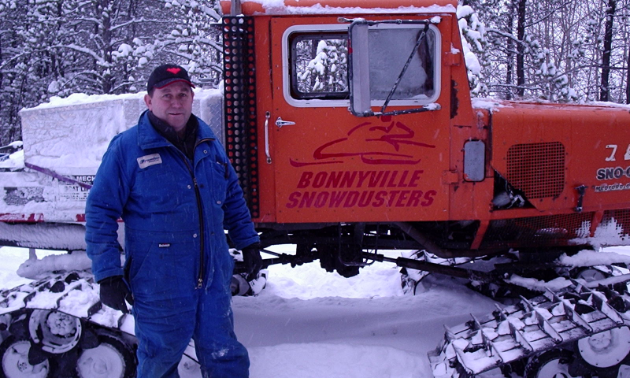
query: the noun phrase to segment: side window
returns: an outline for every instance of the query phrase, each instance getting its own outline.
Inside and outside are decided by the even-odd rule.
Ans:
[[[349,99],[348,70],[348,58],[347,33],[336,32],[332,33],[321,32],[299,33],[295,32],[289,36],[291,96],[296,99]]]
[[[369,34],[369,60],[370,96],[372,100],[382,101],[388,98],[398,79],[399,82],[390,100],[420,100],[434,97],[435,91],[434,85],[435,33],[430,29],[422,39],[421,35],[422,31],[419,27],[408,28],[392,28],[370,29]],[[407,69],[403,71],[404,66],[411,56]]]

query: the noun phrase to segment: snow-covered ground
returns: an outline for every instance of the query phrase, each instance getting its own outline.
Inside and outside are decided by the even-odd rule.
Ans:
[[[293,268],[285,265],[269,267],[269,277],[266,289],[257,297],[236,297],[233,304],[237,335],[251,353],[251,378],[306,378],[310,377],[381,378],[432,377],[427,355],[442,340],[445,325],[453,326],[470,319],[470,313],[479,316],[494,310],[494,301],[468,289],[459,280],[432,275],[424,279],[415,296],[403,293],[400,284],[400,272],[390,263],[375,264],[362,269],[360,275],[347,279],[333,273],[327,273],[315,263]],[[18,266],[28,257],[28,250],[4,247],[0,249],[0,288],[10,288],[29,281],[15,274]],[[630,255],[630,247],[615,247],[605,251]],[[292,253],[293,246],[277,246],[275,252]],[[39,259],[51,252],[39,251]],[[395,256],[397,252],[389,252],[389,256]]]
[[[431,377],[431,372],[426,353],[437,345],[443,336],[443,324],[459,324],[472,313],[483,314],[493,309],[493,302],[448,278],[427,277],[424,291],[415,296],[402,294],[399,270],[391,264],[377,264],[364,268],[358,276],[346,279],[334,273],[326,273],[316,262],[299,267],[273,266],[269,268],[269,278],[266,289],[257,297],[236,297],[233,304],[237,336],[249,349],[251,360],[251,378],[359,377],[363,378],[406,377]],[[10,288],[29,281],[16,275],[15,270],[28,256],[28,250],[4,247],[0,251],[0,288]],[[291,246],[282,246],[275,251],[288,253]],[[47,253],[38,252],[39,259]]]
[[[485,313],[493,308],[492,301],[448,279],[427,279],[424,292],[414,296],[402,294],[399,269],[391,264],[377,264],[364,268],[358,276],[346,279],[336,274],[326,272],[315,263],[301,267],[271,266],[267,288],[257,298],[235,298],[234,307],[237,335],[250,350],[252,361],[252,377],[431,377],[431,372],[426,354],[430,349],[434,349],[443,336],[443,323],[455,324],[464,321],[470,312]]]

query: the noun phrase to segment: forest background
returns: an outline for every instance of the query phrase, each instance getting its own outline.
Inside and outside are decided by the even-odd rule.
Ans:
[[[48,101],[52,96],[66,97],[74,93],[99,94],[118,94],[143,91],[149,73],[158,64],[171,61],[185,66],[199,87],[216,87],[222,79],[221,33],[218,24],[221,17],[217,0],[0,0],[0,147],[21,139],[19,110]],[[630,104],[630,0],[462,0],[458,10],[460,28],[465,40],[463,47],[473,96],[542,101],[580,102],[606,101]],[[333,75],[333,70],[316,69],[307,63],[304,67],[309,82],[327,83],[325,75]],[[330,65],[339,65],[337,55],[326,61]],[[320,85],[315,90],[328,90]]]

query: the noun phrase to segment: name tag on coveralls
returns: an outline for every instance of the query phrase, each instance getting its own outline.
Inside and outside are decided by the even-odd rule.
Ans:
[[[153,153],[155,154],[146,155],[142,157],[137,158],[137,161],[139,165],[140,169],[144,169],[150,166],[163,163],[162,162],[161,158],[158,153]]]

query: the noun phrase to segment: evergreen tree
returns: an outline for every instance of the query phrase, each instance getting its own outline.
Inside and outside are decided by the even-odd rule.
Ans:
[[[0,113],[0,145],[20,138],[18,113],[21,108],[35,106],[53,96],[65,97],[73,93],[102,94],[117,94],[140,91],[145,88],[147,76],[156,65],[167,62],[180,64],[188,68],[194,81],[201,85],[217,85],[221,77],[221,50],[218,30],[212,25],[220,19],[217,1],[203,3],[191,0],[0,0]]]
[[[307,39],[296,44],[299,70],[298,75],[298,87],[303,93],[322,92],[335,93],[348,91],[347,65],[348,53],[346,40],[342,39]]]
[[[460,5],[457,11],[458,23],[462,37],[463,53],[466,63],[471,91],[472,95],[487,95],[488,90],[484,75],[482,71],[482,62],[486,62],[485,58],[486,56],[484,47],[486,43],[485,36],[485,25],[479,19],[473,8],[467,5]],[[482,58],[480,62],[479,56]]]

